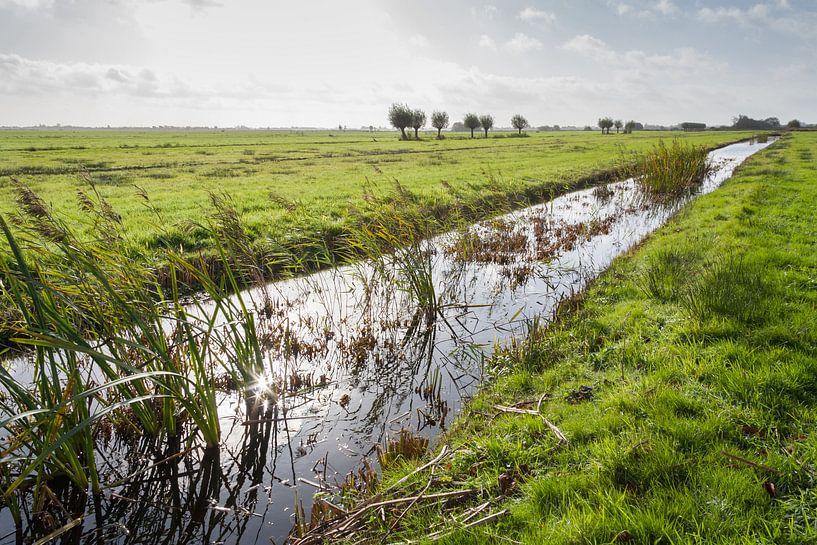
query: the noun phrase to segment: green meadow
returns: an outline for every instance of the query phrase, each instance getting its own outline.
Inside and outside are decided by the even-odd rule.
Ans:
[[[720,189],[696,200],[634,251],[617,259],[588,291],[563,305],[559,318],[546,329],[533,323],[528,337],[510,345],[489,364],[495,379],[469,404],[438,448],[451,454],[423,470],[420,462],[393,462],[378,490],[388,490],[386,498],[424,496],[465,489],[478,491],[469,502],[423,502],[423,508],[368,519],[372,543],[387,533],[390,542],[465,544],[500,543],[593,544],[611,543],[722,544],[807,544],[817,539],[817,210],[817,133],[793,133],[750,159]]]
[[[711,148],[751,135],[733,132],[669,133],[648,132],[603,136],[596,132],[529,133],[520,139],[511,133],[492,133],[490,138],[469,138],[467,134],[453,133],[438,141],[431,132],[422,133],[419,141],[400,141],[396,132],[224,131],[63,131],[0,131],[0,213],[8,214],[16,209],[11,177],[31,187],[61,214],[77,214],[77,191],[89,191],[91,183],[120,216],[131,245],[139,251],[169,246],[186,251],[212,251],[213,243],[206,230],[195,224],[215,192],[230,194],[251,238],[279,240],[286,247],[325,242],[346,232],[350,215],[365,203],[366,195],[388,196],[398,190],[412,193],[415,202],[441,216],[448,213],[455,202],[465,203],[474,219],[495,213],[506,199],[512,207],[565,191],[598,173],[609,172],[632,152],[648,150],[660,140],[681,139]]]

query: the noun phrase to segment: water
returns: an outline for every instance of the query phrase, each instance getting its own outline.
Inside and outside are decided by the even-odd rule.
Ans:
[[[376,464],[375,447],[405,428],[433,440],[444,430],[485,377],[485,363],[497,345],[524,334],[533,318],[549,319],[561,301],[579,292],[620,255],[666,221],[692,197],[659,206],[645,200],[632,180],[580,191],[472,227],[466,234],[450,232],[378,266],[364,263],[270,284],[242,295],[266,310],[258,328],[267,346],[268,381],[291,385],[291,394],[278,400],[275,418],[248,422],[245,400],[223,393],[220,408],[223,448],[213,453],[182,443],[173,451],[113,435],[100,449],[102,481],[109,483],[99,504],[87,504],[85,519],[63,535],[67,542],[88,542],[101,536],[110,543],[256,543],[283,542],[293,523],[295,507],[301,500],[308,516],[313,494],[320,489],[331,491],[367,458]],[[406,259],[418,255],[432,277],[441,310],[432,317],[418,311],[414,298],[400,288]],[[710,153],[718,168],[697,193],[708,193],[720,185],[745,158],[769,145],[740,143]],[[7,509],[0,512],[0,543],[15,543],[14,527]],[[23,358],[11,366],[23,375],[29,367]],[[162,464],[173,452],[187,452]],[[60,498],[69,504],[68,488]]]

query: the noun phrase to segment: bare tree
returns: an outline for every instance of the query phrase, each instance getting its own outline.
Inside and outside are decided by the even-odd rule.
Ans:
[[[484,115],[479,117],[479,122],[485,133],[485,138],[489,137],[488,136],[488,131],[493,128],[494,122],[494,118],[490,115]]]
[[[449,117],[447,113],[442,111],[433,111],[431,118],[431,125],[438,130],[438,134],[437,138],[441,140],[441,131],[449,126]]]
[[[521,135],[523,129],[527,128],[530,126],[526,118],[519,114],[517,114],[512,117],[511,122],[512,126],[518,130],[519,135]]]
[[[622,120],[615,120],[614,123],[616,129],[618,135],[620,130],[623,126],[623,124]]]
[[[407,127],[411,126],[414,116],[414,112],[405,104],[395,103],[391,105],[389,112],[389,120],[392,126],[400,130],[402,139],[408,139],[405,130]]]
[[[466,128],[470,129],[471,133],[471,138],[475,137],[474,136],[474,130],[480,127],[480,118],[476,114],[470,113],[465,115],[463,122]]]

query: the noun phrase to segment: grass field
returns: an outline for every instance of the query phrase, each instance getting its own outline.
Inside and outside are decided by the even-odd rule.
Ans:
[[[15,177],[35,190],[60,213],[77,213],[77,190],[89,188],[80,173],[87,170],[100,193],[119,212],[133,247],[151,249],[166,246],[192,251],[213,248],[206,231],[193,225],[208,205],[211,191],[231,194],[252,239],[273,238],[292,248],[305,241],[322,241],[343,234],[351,211],[363,204],[366,192],[387,195],[395,191],[395,180],[425,206],[444,214],[455,199],[473,208],[476,217],[492,214],[492,204],[508,196],[533,201],[564,190],[591,173],[610,170],[628,151],[645,150],[661,139],[681,138],[709,147],[747,137],[748,133],[642,133],[603,136],[595,132],[561,133],[532,133],[524,139],[500,133],[488,139],[473,139],[455,133],[440,141],[427,132],[421,141],[400,142],[395,133],[248,131],[1,131],[0,136],[0,213],[9,213],[15,207],[10,178]],[[143,189],[161,218],[147,208],[136,187]]]
[[[390,495],[408,497],[474,488],[480,491],[472,502],[443,509],[441,504],[371,519],[374,543],[393,525],[389,542],[426,538],[435,531],[441,543],[532,543],[803,544],[817,541],[817,212],[817,167],[814,161],[817,133],[796,133],[750,159],[722,188],[696,201],[631,254],[618,259],[588,293],[565,307],[560,319],[547,331],[535,329],[530,338],[507,350],[492,363],[497,380],[470,404],[444,442],[455,453],[429,470],[415,472],[419,463],[394,464],[381,489],[410,474]],[[484,525],[463,528],[491,513],[502,513]],[[559,441],[548,421],[564,434],[567,441]],[[481,503],[478,515],[464,516]]]

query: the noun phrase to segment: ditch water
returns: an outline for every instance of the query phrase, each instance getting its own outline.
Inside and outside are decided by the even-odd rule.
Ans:
[[[258,386],[259,402],[269,404],[268,418],[248,419],[245,399],[225,392],[221,397],[222,448],[217,452],[203,451],[192,443],[180,443],[173,458],[136,438],[105,437],[100,446],[101,480],[107,484],[102,499],[88,504],[85,516],[59,538],[65,542],[148,543],[283,543],[292,527],[297,506],[302,503],[307,518],[315,492],[333,493],[351,472],[360,470],[366,459],[377,469],[377,448],[405,428],[434,442],[486,377],[486,363],[497,346],[524,335],[533,320],[548,321],[561,301],[581,291],[616,258],[665,222],[694,196],[658,206],[643,197],[633,180],[572,192],[548,202],[475,225],[465,232],[443,235],[377,264],[364,263],[270,284],[242,295],[259,305],[259,330],[270,375]],[[713,191],[748,157],[772,142],[732,144],[709,154],[717,168],[695,195]],[[418,271],[433,280],[437,311],[421,311],[405,277]],[[18,541],[10,512],[0,509],[0,545]],[[11,368],[25,374],[28,364],[24,358],[11,362]],[[278,398],[265,397],[266,385],[280,385]]]

